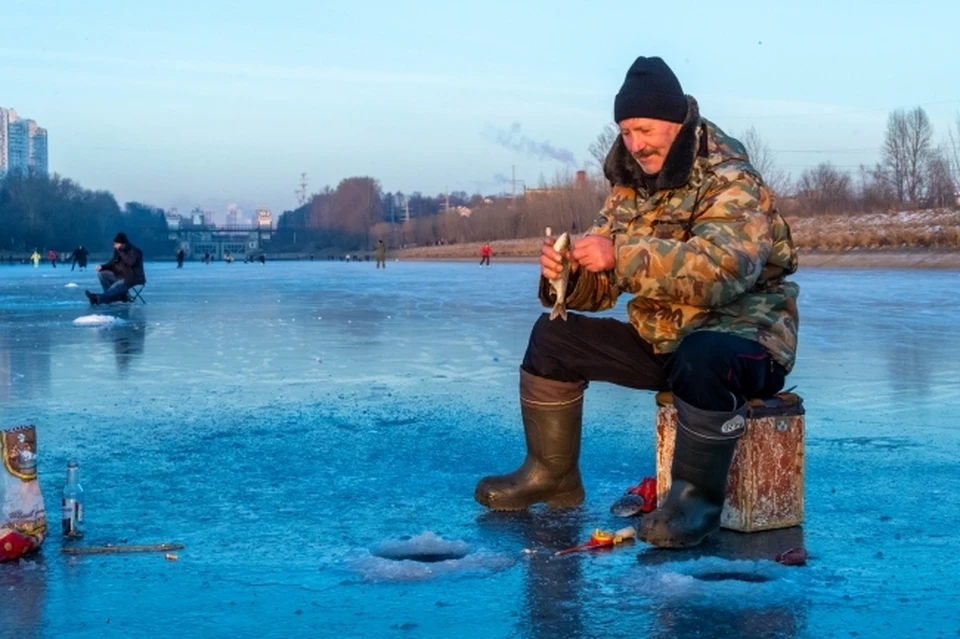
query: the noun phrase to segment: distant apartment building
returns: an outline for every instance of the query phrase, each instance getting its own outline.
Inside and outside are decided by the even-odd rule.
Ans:
[[[9,118],[9,111],[0,107],[0,179],[6,174],[9,163],[9,153],[7,140],[8,136]]]
[[[39,175],[46,177],[48,173],[47,132],[45,128],[40,127],[32,120],[27,120],[28,126],[28,167]]]
[[[226,213],[225,224],[228,227],[236,227],[240,225],[241,215],[241,210],[237,206],[232,204],[228,208]]]
[[[8,174],[32,174],[44,176],[48,175],[48,154],[47,131],[33,120],[20,118],[15,110],[0,107],[0,179]]]
[[[257,227],[263,229],[272,229],[272,214],[268,207],[263,206],[258,209],[257,214]]]

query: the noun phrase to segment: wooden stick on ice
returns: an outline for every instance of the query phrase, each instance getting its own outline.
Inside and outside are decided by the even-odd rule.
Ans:
[[[61,548],[61,552],[67,554],[101,554],[124,553],[149,552],[165,552],[183,549],[185,545],[174,543],[159,543],[161,544],[143,545],[114,545],[110,544],[103,546],[91,546],[65,547]]]

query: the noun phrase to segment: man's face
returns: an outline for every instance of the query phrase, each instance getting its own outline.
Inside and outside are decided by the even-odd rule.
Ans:
[[[645,174],[652,175],[659,173],[662,168],[667,154],[681,128],[681,124],[667,121],[648,118],[628,118],[619,122],[620,134],[627,149],[640,165]]]
[[[122,246],[122,243],[116,242],[114,242],[113,245],[115,249],[115,250],[119,250]]]

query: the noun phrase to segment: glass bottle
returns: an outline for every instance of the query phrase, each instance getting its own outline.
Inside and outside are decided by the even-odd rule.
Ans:
[[[83,489],[79,482],[79,469],[77,461],[71,460],[67,466],[67,479],[63,489],[62,498],[62,523],[63,535],[70,538],[79,538],[83,536]]]

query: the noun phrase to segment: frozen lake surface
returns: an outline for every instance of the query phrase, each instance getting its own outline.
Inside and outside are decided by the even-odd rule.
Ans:
[[[245,636],[484,637],[956,637],[960,632],[960,331],[960,274],[947,271],[801,271],[801,341],[797,368],[789,378],[807,407],[806,521],[802,528],[750,535],[725,533],[709,548],[694,552],[662,552],[637,543],[602,554],[551,555],[586,540],[594,528],[616,529],[631,523],[611,517],[607,508],[628,487],[654,472],[654,402],[652,394],[596,384],[586,394],[582,468],[588,496],[584,508],[564,513],[489,515],[471,499],[475,482],[481,475],[512,470],[524,456],[517,398],[517,370],[531,325],[542,309],[536,299],[536,264],[391,263],[382,272],[373,263],[314,262],[255,264],[147,264],[146,305],[90,308],[82,293],[97,282],[93,271],[0,265],[0,425],[37,424],[40,479],[47,503],[51,533],[39,554],[0,566],[0,636],[35,637]],[[59,495],[68,458],[79,459],[86,496],[86,544],[179,542],[186,545],[175,562],[160,554],[73,556],[60,554]],[[810,550],[807,567],[785,567],[771,561],[775,554],[798,544]],[[407,553],[432,555],[429,561],[397,560]]]

